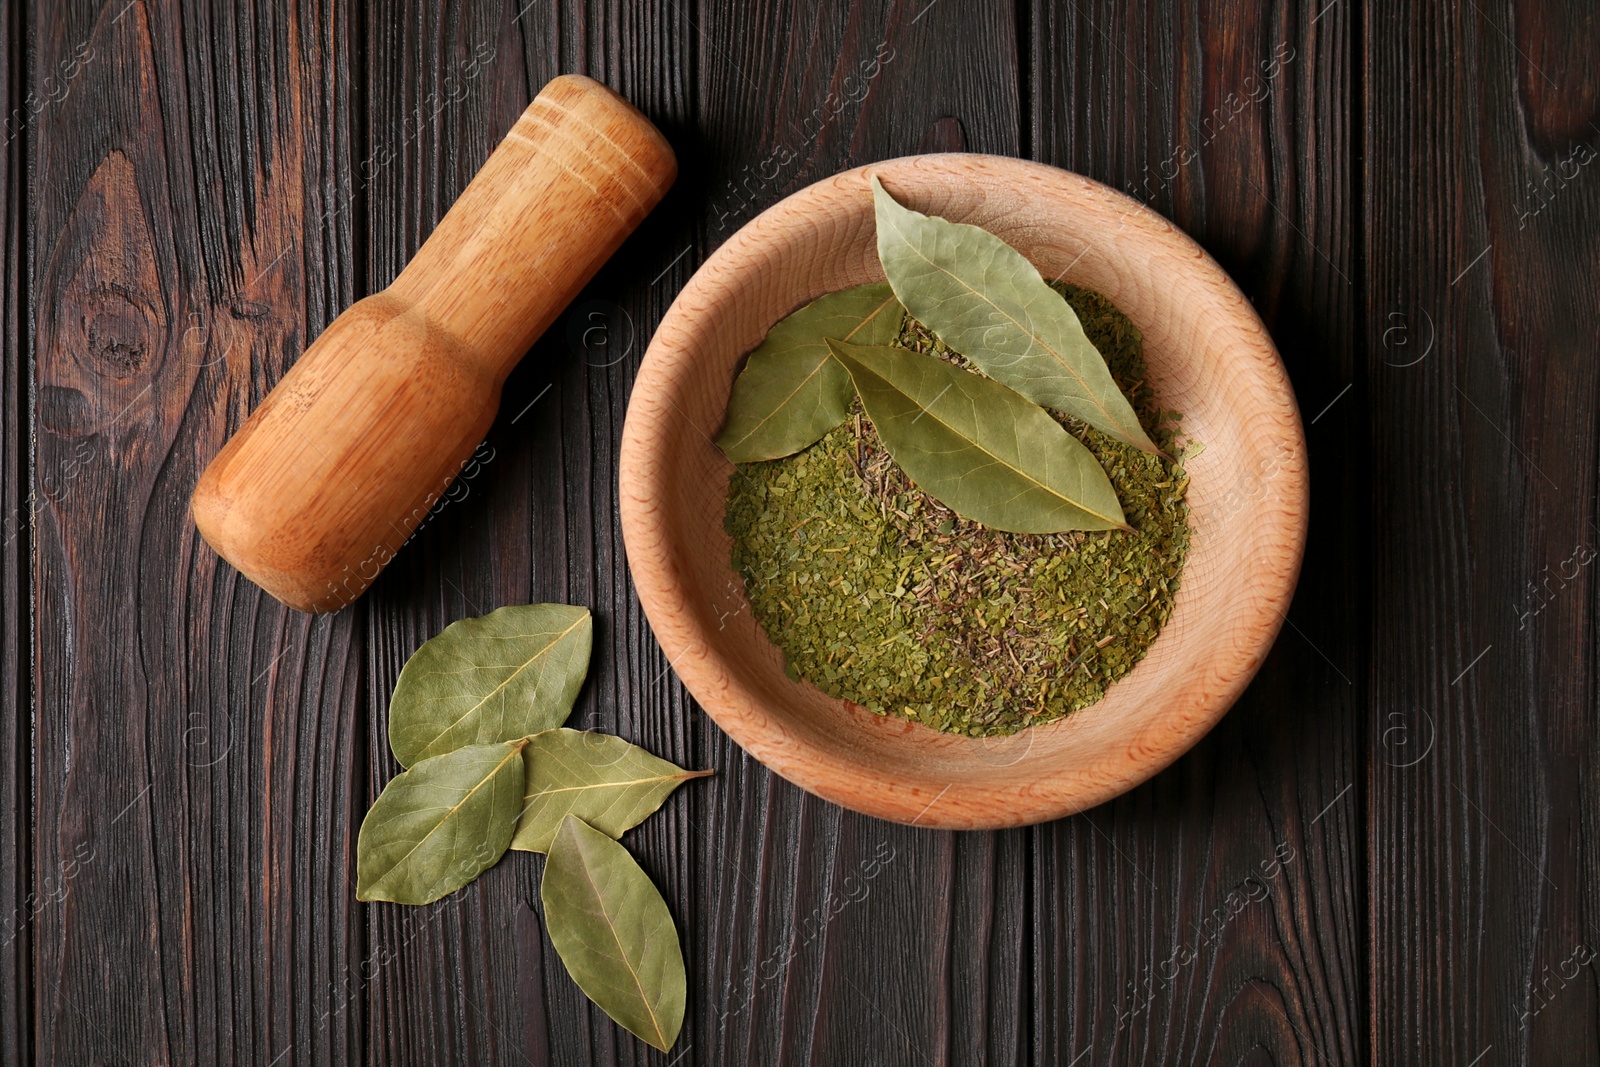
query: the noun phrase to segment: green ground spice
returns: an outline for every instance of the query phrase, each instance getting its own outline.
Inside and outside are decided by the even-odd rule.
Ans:
[[[1063,415],[1059,420],[1100,459],[1137,534],[1073,532],[1048,535],[1005,534],[962,519],[913,486],[889,456],[858,407],[855,417],[811,447],[785,460],[739,465],[730,481],[726,526],[756,620],[786,656],[789,675],[881,714],[899,714],[939,729],[976,736],[1003,734],[1055,719],[1092,703],[1141,659],[1171,612],[1190,538],[1184,496],[1189,480],[1180,465],[1138,451]],[[1060,285],[1147,431],[1164,452],[1175,456],[1178,414],[1161,410],[1145,381],[1140,332],[1108,299],[1093,291]],[[910,318],[898,343],[972,367]]]

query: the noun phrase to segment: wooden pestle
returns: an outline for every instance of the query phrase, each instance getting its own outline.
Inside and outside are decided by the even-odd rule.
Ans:
[[[516,363],[667,191],[677,172],[669,144],[644,116],[609,89],[585,77],[554,78],[536,97],[391,286],[350,306],[312,344],[207,467],[193,492],[192,511],[199,531],[224,559],[283,603],[303,611],[336,611],[362,594],[466,464],[493,422],[504,381]]]

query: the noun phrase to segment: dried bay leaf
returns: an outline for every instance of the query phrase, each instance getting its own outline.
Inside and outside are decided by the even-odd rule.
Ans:
[[[866,347],[830,342],[835,357],[849,370],[865,410],[890,454],[916,485],[960,515],[996,529],[1020,533],[1048,533],[1070,530],[1129,530],[1110,480],[1094,455],[1040,407],[1004,385],[932,356],[892,347]]]
[[[737,463],[770,460],[793,454],[812,444],[847,417],[852,397],[850,377],[830,355],[824,338],[833,337],[868,345],[891,344],[900,329],[904,311],[887,282],[864,285],[824,295],[781,320],[752,354],[734,384],[728,406],[726,423],[716,442],[730,461]]]
[[[357,844],[357,900],[382,900],[408,904],[426,904],[462,887],[500,859],[509,844],[522,803],[523,764],[520,742],[468,746],[421,761],[389,782],[362,822]]]
[[[681,1031],[686,999],[686,974],[678,934],[663,897],[625,848],[608,836],[570,814],[563,818],[550,848],[540,888],[547,931],[568,972],[583,992],[619,1024],[659,1050],[668,1050]]]
[[[421,646],[402,669],[389,708],[389,738],[392,751],[403,766],[465,746],[517,739],[559,726],[566,720],[587,673],[592,643],[592,618],[585,608],[556,604],[538,604],[502,608],[483,617],[458,621]]]
[[[1039,405],[1073,416],[1145,452],[1160,455],[1067,301],[1048,285],[1029,261],[1003,241],[979,227],[925,215],[902,206],[873,178],[879,255],[885,274],[909,314],[983,371]]]
[[[714,772],[685,770],[613,735],[559,728],[532,736],[524,749],[525,777],[523,808],[511,845],[513,849],[546,853],[565,816],[571,814],[614,839],[659,809],[664,800],[682,783]]]

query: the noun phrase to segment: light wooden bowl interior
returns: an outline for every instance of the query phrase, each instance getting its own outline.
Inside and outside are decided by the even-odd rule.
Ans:
[[[931,827],[971,829],[1021,825],[1052,819],[1096,805],[1148,779],[1192,746],[1232,705],[1263,660],[1287,612],[1303,553],[1308,503],[1304,437],[1289,381],[1271,341],[1250,303],[1214,261],[1171,223],[1119,193],[1073,173],[1008,158],[947,154],[898,159],[848,171],[792,195],[747,224],[708,259],[669,308],[644,358],[626,416],[620,468],[621,517],[628,559],[641,602],[669,662],[704,709],[742,747],[782,777],[830,801],[882,818]],[[1098,702],[1055,723],[992,740],[948,735],[898,717],[881,717],[786,678],[781,654],[754,622],[722,523],[730,466],[713,444],[740,361],[779,319],[822,293],[880,279],[869,177],[874,172],[899,201],[923,212],[983,226],[1023,252],[1048,280],[1060,276],[1108,295],[1142,331],[1150,379],[1164,406],[1183,412],[1185,433],[1207,447],[1187,465],[1192,542],[1171,618],[1143,660]]]

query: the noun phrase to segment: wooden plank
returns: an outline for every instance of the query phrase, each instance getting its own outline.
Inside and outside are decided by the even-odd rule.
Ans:
[[[40,498],[36,552],[36,893],[59,877],[66,890],[33,921],[38,1059],[51,1062],[348,1062],[360,1055],[362,1030],[352,1022],[341,980],[360,966],[360,931],[350,923],[348,879],[362,737],[350,724],[361,665],[349,655],[355,619],[312,619],[281,610],[199,544],[185,506],[198,470],[331,313],[350,298],[348,221],[308,218],[341,190],[331,131],[342,124],[344,12],[312,3],[287,19],[278,6],[241,10],[134,0],[93,9],[48,3],[37,8],[39,53],[51,63],[82,57],[70,95],[39,115],[32,157],[37,224],[31,299],[37,379],[36,479],[76,464],[70,482]]]
[[[1025,1039],[1024,932],[1026,865],[1024,833],[955,835],[894,826],[856,815],[802,793],[749,759],[706,719],[696,715],[698,761],[722,773],[690,797],[691,817],[702,832],[692,853],[700,924],[693,929],[693,1061],[712,1063],[1020,1063]],[[1015,13],[1009,4],[766,3],[712,5],[694,24],[696,127],[705,143],[685,184],[701,191],[689,207],[705,219],[694,259],[699,259],[765,206],[842,168],[933,147],[1016,154],[1019,147]],[[695,263],[685,260],[670,275],[680,285]]]
[[[1106,182],[1166,215],[1199,240],[1250,294],[1284,355],[1310,428],[1314,530],[1290,622],[1248,693],[1210,737],[1148,785],[1094,811],[1034,830],[1032,1045],[1036,1063],[1239,1061],[1259,1046],[1273,1062],[1359,1062],[1364,1054],[1361,851],[1362,696],[1362,418],[1354,330],[1350,19],[1349,5],[1317,13],[1257,3],[1210,6],[1076,0],[1037,6],[1029,27],[1029,142],[1033,156]]]
[[[529,528],[536,599],[567,599],[592,605],[602,618],[590,686],[574,717],[580,725],[616,733],[684,767],[712,767],[696,749],[695,720],[683,688],[675,684],[648,628],[628,576],[617,515],[617,459],[628,397],[649,337],[692,263],[673,259],[689,246],[695,188],[681,173],[675,188],[576,301],[566,317],[522,368],[518,409],[538,401],[521,424],[532,437],[537,414],[533,476],[523,491],[525,506],[535,517]],[[563,6],[560,16],[562,69],[587,74],[616,89],[648,115],[672,141],[682,169],[692,171],[696,147],[683,139],[693,120],[693,32],[689,5],[679,0],[651,0],[625,5],[587,1]],[[707,916],[695,892],[705,823],[692,821],[693,805],[709,782],[692,782],[626,840],[631,851],[659,886],[678,925],[690,974],[690,1004],[705,996],[698,983],[708,962],[694,936]],[[541,1014],[551,1063],[669,1063],[699,1041],[692,1013],[671,1055],[660,1055],[621,1030],[572,984],[547,938],[542,937],[538,967],[544,978]],[[542,919],[535,881],[529,878],[529,928]],[[537,43],[527,39],[525,55],[537,55]],[[696,1062],[697,1049],[679,1063]],[[524,985],[524,999],[539,995]],[[549,513],[557,500],[561,518]]]
[[[31,1062],[33,1051],[31,988],[32,918],[47,902],[35,894],[31,869],[32,847],[30,660],[32,649],[29,558],[31,554],[32,469],[29,460],[28,354],[26,281],[29,220],[25,154],[35,116],[71,89],[66,69],[55,71],[48,96],[31,95],[20,58],[28,33],[21,5],[9,5],[0,16],[0,91],[5,101],[4,122],[0,129],[0,275],[4,280],[4,297],[0,309],[0,474],[0,616],[6,637],[0,648],[0,857],[4,857],[0,888],[0,1030],[7,1055],[19,1062]]]
[[[686,703],[667,683],[626,578],[616,514],[615,461],[629,386],[649,331],[672,295],[667,284],[650,286],[689,232],[678,214],[664,207],[630,240],[510,377],[476,474],[397,559],[369,594],[372,686],[368,718],[373,793],[399,769],[386,752],[386,698],[409,653],[450,622],[507,605],[552,600],[589,606],[597,619],[592,675],[569,724],[615,732],[681,764],[692,764]],[[402,267],[539,88],[558,73],[587,73],[621,92],[670,133],[686,119],[686,21],[675,3],[665,2],[617,11],[611,5],[527,1],[517,4],[472,3],[447,11],[424,3],[374,13],[368,37],[387,42],[368,56],[369,150],[379,160],[367,194],[371,228],[368,288],[384,286]],[[571,981],[541,929],[538,880],[543,858],[513,853],[466,890],[425,909],[362,905],[374,948],[397,961],[373,983],[370,1031],[374,1057],[381,1062],[588,1063],[648,1058],[648,1051],[591,1005]],[[628,841],[685,928],[695,921],[688,883],[691,836],[677,799]]]
[[[1600,947],[1600,733],[1596,717],[1596,487],[1600,264],[1594,254],[1600,238],[1600,133],[1592,120],[1600,85],[1589,62],[1600,42],[1592,12],[1573,5],[1479,0],[1456,8],[1399,11],[1373,5],[1366,16],[1365,225],[1375,473],[1372,719],[1419,737],[1412,760],[1374,762],[1370,883],[1386,890],[1372,899],[1373,1059],[1382,1063],[1576,1064],[1600,1060],[1600,999],[1592,960]]]
[[[529,100],[520,58],[507,42],[522,29],[509,24],[516,12],[505,5],[471,3],[454,10],[422,3],[368,11],[362,37],[383,45],[365,49],[361,208],[369,237],[363,250],[365,291],[381,290],[396,276]],[[368,1040],[374,1062],[504,1063],[517,1058],[521,1043],[515,1004],[517,961],[505,926],[526,893],[515,854],[465,890],[426,908],[356,904],[374,954],[390,962],[376,971],[365,994],[369,1002]],[[460,502],[439,509],[356,608],[368,618],[368,665],[373,684],[366,696],[368,803],[399,768],[387,749],[387,699],[402,664],[416,647],[454,620],[527,600],[529,560],[519,546],[496,552],[494,530],[526,530],[531,518],[520,495],[496,491],[519,467],[517,450],[496,436]]]

